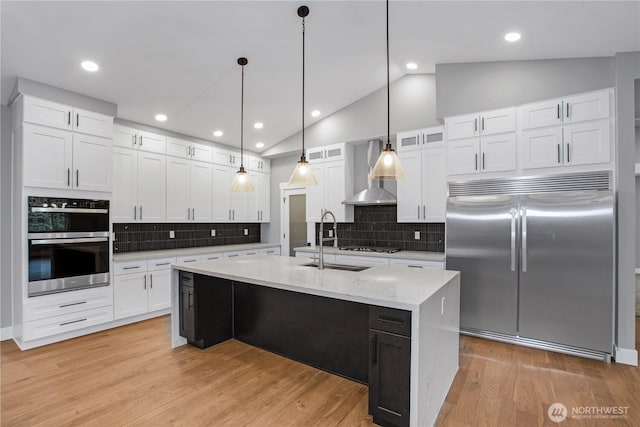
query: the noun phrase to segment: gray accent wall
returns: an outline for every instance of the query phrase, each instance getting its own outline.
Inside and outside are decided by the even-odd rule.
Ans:
[[[300,154],[296,152],[295,154],[277,158],[271,160],[270,171],[270,208],[271,222],[268,224],[263,224],[261,228],[261,242],[279,243],[281,234],[281,215],[282,201],[280,198],[280,183],[286,183],[289,179]]]
[[[449,64],[436,64],[437,118],[499,108],[583,92],[606,88],[614,86],[613,72],[614,62],[612,57],[591,58],[562,59]]]
[[[0,116],[1,120],[0,131],[0,243],[0,328],[11,327],[11,238],[12,228],[11,198],[12,168],[11,109],[3,104],[0,108]]]

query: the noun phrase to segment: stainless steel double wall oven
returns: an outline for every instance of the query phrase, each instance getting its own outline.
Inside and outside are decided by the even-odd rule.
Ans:
[[[30,297],[85,288],[109,285],[109,200],[94,200],[42,197],[29,196],[28,201],[28,296]]]

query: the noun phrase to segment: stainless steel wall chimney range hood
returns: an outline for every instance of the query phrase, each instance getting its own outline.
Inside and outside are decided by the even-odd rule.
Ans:
[[[383,182],[380,180],[373,180],[368,178],[368,188],[357,193],[343,201],[342,204],[349,205],[396,205],[397,201],[395,196],[383,188]],[[368,140],[367,162],[368,168],[368,177],[376,162],[383,144],[381,139]]]

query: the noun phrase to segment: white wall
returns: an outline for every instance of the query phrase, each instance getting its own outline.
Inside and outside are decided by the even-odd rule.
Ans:
[[[0,130],[0,328],[11,326],[11,211],[11,119],[11,111],[9,107],[2,105],[0,108],[0,117],[1,121]]]

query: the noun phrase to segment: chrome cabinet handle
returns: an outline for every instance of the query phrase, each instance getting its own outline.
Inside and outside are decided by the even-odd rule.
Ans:
[[[140,139],[139,143],[141,147],[143,144],[143,137],[144,136],[140,135]]]
[[[477,132],[478,128],[477,130],[477,119],[478,118],[474,119],[474,132]]]
[[[481,119],[481,130],[484,130],[485,128],[485,120],[483,116]]]
[[[233,209],[232,212],[232,220],[235,220],[235,209]]]
[[[417,218],[420,219],[420,205],[417,205]]]
[[[192,215],[190,216],[192,216],[192,220],[195,220],[195,208],[192,208],[191,211],[192,211]]]
[[[566,117],[569,118],[569,102],[567,102],[566,105]]]
[[[76,117],[76,127],[79,127],[79,115],[77,112]]]
[[[560,119],[560,104],[557,104],[557,119]]]
[[[139,217],[141,221],[143,219],[142,210],[142,206],[139,206]]]
[[[60,323],[59,326],[63,326],[76,323],[82,322],[87,320],[86,318],[83,318],[81,319],[76,320]]]
[[[134,206],[134,220],[137,220],[137,208],[138,207]]]
[[[76,187],[79,187],[79,169],[77,169],[76,172]]]
[[[561,153],[561,151],[560,144],[557,144],[557,162],[560,163],[561,163],[561,157],[560,159]]]
[[[144,278],[144,288],[146,291],[147,287],[147,276],[145,273]]]
[[[188,212],[187,220],[190,220],[190,208],[187,208],[187,214]]]
[[[522,272],[527,272],[527,219],[526,208],[522,208]]]
[[[138,145],[137,144],[138,135],[136,134],[134,134],[134,145]]]
[[[72,185],[70,183],[70,168],[68,168],[67,171],[67,186],[68,186]]]
[[[152,273],[149,274],[150,280],[150,288],[153,289],[153,286]]]
[[[59,308],[64,308],[66,307],[80,305],[85,304],[88,302],[86,301],[81,301],[79,302],[69,303],[67,304],[59,305]]]
[[[570,142],[567,142],[567,163],[568,163],[572,162],[570,160]]]
[[[475,170],[478,170],[478,155],[476,152],[475,157]]]
[[[482,152],[482,170],[485,170],[485,152]]]
[[[65,243],[84,243],[105,242],[109,239],[105,237],[88,237],[86,238],[66,238],[44,239],[35,239],[29,241],[31,245],[45,245]]]
[[[141,267],[139,266],[131,266],[127,267],[123,267],[123,270],[137,269]]]
[[[517,212],[515,208],[512,208],[510,212],[511,216],[511,271],[515,272],[516,254],[516,216]]]
[[[426,205],[423,205],[423,219],[426,219]]]
[[[67,122],[68,125],[71,125],[71,111],[68,111],[68,115]]]

